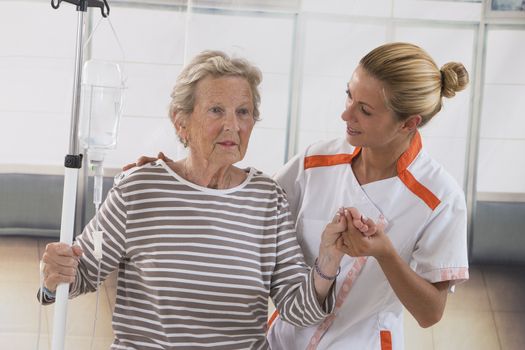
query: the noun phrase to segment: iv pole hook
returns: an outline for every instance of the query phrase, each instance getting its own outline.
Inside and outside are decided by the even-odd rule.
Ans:
[[[106,0],[51,0],[51,5],[53,9],[58,9],[62,1],[73,4],[77,6],[77,11],[81,11],[86,12],[88,7],[95,7],[100,8],[101,14],[105,19],[110,14],[110,8]]]

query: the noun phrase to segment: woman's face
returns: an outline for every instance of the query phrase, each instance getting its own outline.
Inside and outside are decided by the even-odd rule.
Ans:
[[[195,93],[195,103],[193,111],[188,117],[181,121],[183,128],[179,129],[182,137],[187,139],[190,152],[193,157],[213,166],[225,166],[233,164],[243,159],[245,155],[252,130],[255,122],[253,114],[254,110],[252,94],[249,83],[243,77],[228,76],[216,78],[209,76],[197,82]]]
[[[376,148],[387,147],[396,138],[401,136],[399,132],[403,126],[403,122],[397,121],[392,111],[386,107],[384,94],[387,93],[382,82],[372,77],[360,66],[354,72],[347,88],[347,96],[344,110],[341,117],[346,123],[347,127],[347,141],[354,146]]]

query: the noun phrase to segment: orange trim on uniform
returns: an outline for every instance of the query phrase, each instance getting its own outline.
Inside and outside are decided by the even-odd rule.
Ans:
[[[304,170],[311,168],[328,166],[332,166],[342,164],[349,164],[355,156],[360,153],[361,148],[357,146],[352,154],[347,154],[325,155],[314,155],[305,157],[304,162]]]
[[[279,315],[279,314],[278,310],[274,310],[274,311],[267,323],[267,329],[271,329],[270,328],[276,319]]]
[[[440,204],[440,200],[427,188],[416,180],[414,176],[406,169],[397,175],[403,183],[408,187],[408,189],[421,199],[433,210]]]
[[[391,332],[387,330],[381,330],[380,332],[381,346],[381,350],[392,350],[392,345]]]
[[[411,191],[420,198],[433,210],[440,204],[440,200],[427,188],[419,182],[416,179],[407,168],[413,161],[422,149],[421,135],[416,131],[409,147],[399,158],[397,164],[397,172],[400,179],[408,188]]]

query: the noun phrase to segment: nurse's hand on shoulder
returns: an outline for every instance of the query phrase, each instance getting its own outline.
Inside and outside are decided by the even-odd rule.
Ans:
[[[372,219],[362,216],[356,208],[347,208],[344,212],[345,218],[349,224],[346,231],[342,233],[343,241],[343,245],[339,248],[347,254],[354,257],[363,256],[372,256],[376,258],[380,258],[396,252],[389,238],[384,232],[383,224],[374,222]]]
[[[165,162],[172,162],[172,160],[166,156],[163,152],[159,152],[156,158],[154,157],[143,156],[139,157],[135,163],[130,163],[126,165],[122,168],[124,172],[125,171],[128,170],[136,166],[141,166],[150,162],[153,162],[159,159],[163,160]]]

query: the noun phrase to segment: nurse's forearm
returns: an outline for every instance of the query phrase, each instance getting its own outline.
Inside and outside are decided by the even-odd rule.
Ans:
[[[414,317],[422,328],[426,328],[435,324],[441,319],[445,307],[449,282],[447,281],[433,284],[425,280],[415,273],[405,261],[394,251],[390,254],[377,259],[382,269],[396,295],[407,309]]]

